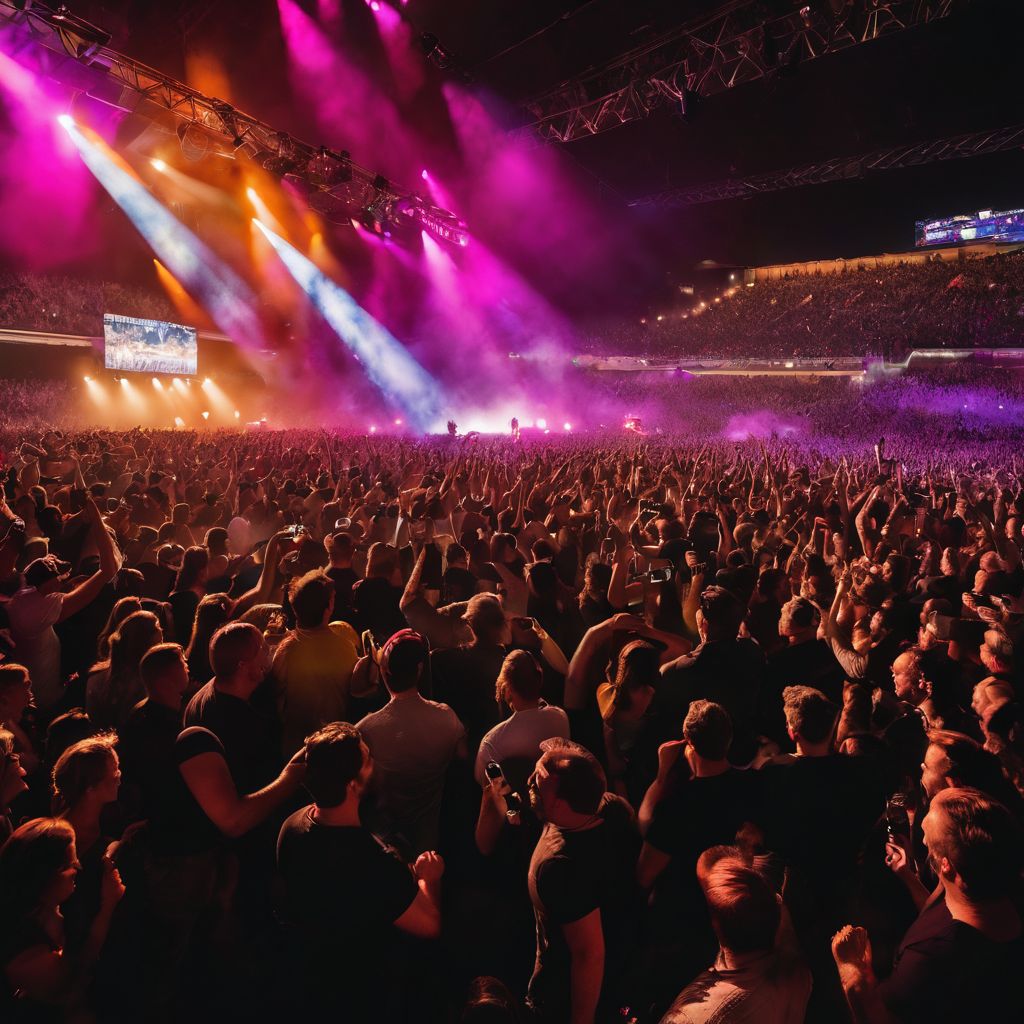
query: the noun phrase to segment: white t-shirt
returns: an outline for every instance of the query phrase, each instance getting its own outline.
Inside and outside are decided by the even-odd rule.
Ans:
[[[50,711],[64,694],[60,669],[61,651],[60,641],[53,628],[60,618],[65,595],[60,592],[42,594],[34,587],[27,587],[15,592],[7,607],[12,636],[15,642],[15,659],[29,670],[35,702],[41,711]]]
[[[538,760],[540,753],[540,742],[555,737],[570,738],[568,715],[564,710],[541,701],[539,707],[515,712],[507,719],[494,726],[482,739],[475,763],[475,777],[482,788],[485,784],[484,770],[488,762],[494,761],[500,764],[510,758]]]

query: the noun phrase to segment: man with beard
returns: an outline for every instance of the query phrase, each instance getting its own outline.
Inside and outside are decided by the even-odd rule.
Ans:
[[[553,738],[540,743],[542,754],[528,783],[531,807],[544,825],[529,867],[529,890],[536,918],[537,952],[527,997],[539,1021],[582,1024],[613,1018],[617,1004],[613,986],[622,980],[624,956],[630,947],[637,906],[634,873],[640,840],[632,810],[623,799],[607,791],[606,777],[598,761],[588,750],[566,739]]]
[[[333,722],[306,739],[306,786],[315,802],[293,813],[282,825],[277,846],[278,867],[284,882],[284,907],[289,930],[292,977],[299,980],[288,997],[303,1003],[305,1009],[336,1013],[343,1004],[347,1020],[405,1020],[411,978],[403,966],[415,958],[402,954],[406,935],[431,940],[440,934],[440,883],[445,863],[436,852],[422,853],[411,867],[359,821],[359,803],[374,770],[370,751],[353,725]]]

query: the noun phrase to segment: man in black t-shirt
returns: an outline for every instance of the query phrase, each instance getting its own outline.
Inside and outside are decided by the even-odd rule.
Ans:
[[[274,713],[257,705],[253,699],[270,669],[270,651],[260,631],[249,623],[232,622],[217,630],[210,642],[210,662],[215,676],[193,696],[184,713],[184,727],[203,727],[213,733],[221,742],[232,777],[239,792],[252,792],[269,783],[281,768],[279,725]]]
[[[334,583],[335,593],[333,620],[349,622],[353,627],[358,627],[358,619],[352,605],[352,588],[359,578],[352,565],[355,552],[355,546],[351,534],[345,530],[339,530],[327,537],[324,543],[331,563],[327,569],[327,574]]]
[[[277,847],[277,863],[284,885],[284,913],[289,926],[289,948],[301,983],[295,987],[307,1009],[326,1012],[343,1005],[346,1020],[404,1020],[407,1015],[409,963],[417,959],[403,948],[403,934],[424,939],[437,938],[440,932],[440,881],[445,864],[435,852],[422,853],[410,869],[393,850],[359,822],[359,803],[374,769],[369,750],[353,725],[333,722],[307,739],[305,785],[315,802],[293,813],[281,827]]]
[[[639,816],[645,838],[636,873],[643,888],[653,888],[644,939],[651,997],[659,1006],[665,1004],[715,956],[717,945],[696,873],[698,858],[710,847],[733,844],[745,823],[759,821],[760,772],[733,768],[726,757],[734,736],[731,721],[724,707],[703,699],[692,703],[683,725],[683,739],[664,743],[659,750],[659,774],[646,793]]]
[[[545,825],[530,862],[529,890],[537,925],[537,958],[527,997],[540,1022],[590,1024],[597,1019],[613,1019],[618,1006],[615,986],[622,981],[625,954],[631,948],[637,905],[634,872],[640,840],[633,814],[626,801],[606,791],[605,773],[590,751],[567,740],[554,738],[541,743],[542,754],[528,783],[531,806]]]
[[[162,815],[181,792],[175,757],[175,744],[182,725],[182,697],[188,687],[189,675],[181,645],[166,642],[151,648],[140,661],[139,671],[147,696],[131,710],[118,738],[118,750],[123,776],[122,802],[136,802],[132,809],[140,817],[149,817],[151,835],[160,829]]]
[[[821,610],[812,601],[796,596],[783,605],[777,631],[786,644],[768,657],[765,686],[761,694],[760,724],[766,734],[789,749],[785,720],[782,711],[782,692],[785,687],[800,685],[812,687],[824,693],[836,705],[842,705],[844,674],[828,643],[816,637],[821,618]]]
[[[1006,808],[977,789],[951,788],[936,794],[921,824],[930,864],[940,885],[929,897],[915,876],[910,884],[921,891],[922,909],[900,943],[889,978],[879,985],[874,974],[870,941],[864,928],[845,926],[833,939],[832,948],[840,978],[855,1024],[897,1021],[907,1024],[958,1024],[975,1016],[1003,1019],[1020,1019],[1020,972],[1024,964],[1024,926],[1016,902],[1024,856],[1020,826]],[[898,874],[909,871],[904,853],[889,846],[889,863]]]

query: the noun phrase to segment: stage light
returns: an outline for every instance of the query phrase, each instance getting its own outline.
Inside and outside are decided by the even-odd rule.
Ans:
[[[400,419],[395,419],[394,421],[394,425],[397,426],[401,426],[403,421]],[[1000,408],[1002,408],[1001,405]]]
[[[375,425],[371,425],[369,428],[369,432],[372,434],[376,433],[377,429]]]
[[[153,376],[152,381],[153,387],[158,390],[163,390],[163,385],[159,378]]]
[[[546,428],[547,424],[546,425],[546,420],[542,418],[538,418],[536,421],[537,428],[542,430]]]
[[[731,281],[735,281],[736,277],[735,273],[730,273],[729,276],[729,280]]]
[[[563,423],[563,428],[566,432],[571,431],[572,428],[571,423],[567,422]]]
[[[212,384],[212,378],[206,377],[201,384],[205,388]]]
[[[132,222],[166,268],[189,294],[207,311],[220,330],[228,336],[246,338],[257,348],[265,346],[264,329],[256,310],[259,303],[251,288],[203,242],[183,225],[138,179],[101,139],[78,129],[70,117],[61,121],[75,145],[85,165]]]
[[[164,172],[167,168],[167,164],[161,159],[154,159],[150,161],[153,168],[159,172]]]
[[[716,296],[714,299],[714,301],[716,304],[721,302],[721,298]]]
[[[84,382],[89,383],[93,382],[91,376],[87,375],[86,374],[83,378]]]
[[[234,416],[235,420],[240,419],[240,415],[241,415],[239,410],[235,410],[234,412]]]
[[[175,388],[176,387],[180,386],[182,382],[179,378],[175,377],[172,380],[172,384]]]
[[[201,415],[204,420],[208,420],[210,415],[209,411],[203,411]]]
[[[176,416],[174,419],[174,423],[177,428],[185,427],[185,422],[182,417]]]
[[[371,10],[376,13],[380,11],[380,3],[376,0],[371,0],[369,5]]]
[[[427,170],[423,169],[421,172],[421,178],[425,181],[429,181],[429,176]]]
[[[69,129],[74,126],[74,120],[69,114],[62,114],[58,116],[57,120],[60,125],[66,129]]]
[[[658,315],[656,319],[657,319],[657,322],[662,322],[664,318],[663,315]]]
[[[348,292],[325,275],[310,260],[264,224],[254,218],[255,224],[271,243],[289,272],[339,338],[359,360],[370,379],[389,401],[403,410],[417,429],[437,429],[444,421],[441,412],[447,405],[439,384],[389,331],[356,302]]]
[[[127,378],[121,377],[119,382],[122,386],[126,388],[129,386],[129,382]]]

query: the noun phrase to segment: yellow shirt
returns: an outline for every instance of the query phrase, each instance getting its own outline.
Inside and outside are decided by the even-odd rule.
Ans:
[[[297,629],[290,632],[279,645],[274,655],[273,674],[276,682],[283,729],[283,747],[285,755],[291,757],[303,744],[306,737],[327,723],[345,720],[350,678],[358,657],[357,648],[358,636],[348,623],[338,621],[316,630]]]

